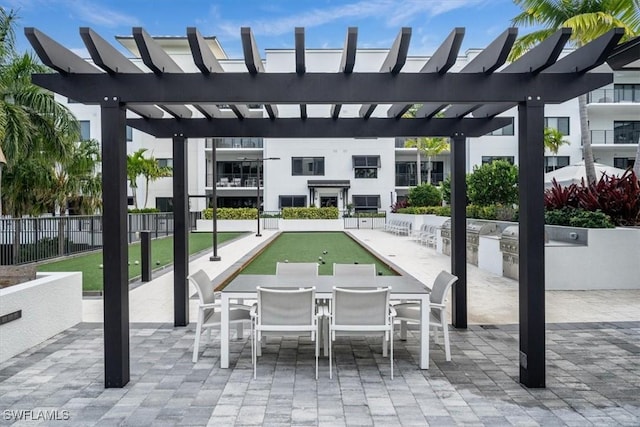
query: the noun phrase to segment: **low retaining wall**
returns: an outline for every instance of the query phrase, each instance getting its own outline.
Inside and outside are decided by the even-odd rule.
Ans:
[[[82,321],[82,275],[79,271],[69,273],[38,273],[35,280],[0,289],[0,317],[21,311],[19,318],[0,325],[0,363],[44,341]]]

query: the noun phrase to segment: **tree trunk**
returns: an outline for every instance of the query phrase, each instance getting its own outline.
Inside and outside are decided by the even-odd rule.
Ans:
[[[588,124],[587,99],[587,95],[583,94],[578,97],[580,118],[581,138],[583,149],[583,156],[585,164],[587,183],[595,183],[597,177],[595,172],[594,159],[591,143],[591,137]]]
[[[431,184],[431,177],[432,163],[431,156],[428,156],[428,159],[427,172],[428,173],[427,182],[430,186]]]
[[[143,209],[147,207],[149,191],[149,181],[147,178],[145,185],[145,197]]]
[[[419,148],[417,147],[416,146],[417,154],[417,164],[416,162],[417,170],[417,181],[416,185],[421,185],[421,153]]]
[[[134,208],[137,209],[138,209],[137,196],[137,187],[133,186],[129,186],[132,190],[132,196],[134,204]]]
[[[633,168],[633,170],[638,178],[639,180],[640,178],[640,141],[638,141],[638,145],[636,154],[635,161]]]

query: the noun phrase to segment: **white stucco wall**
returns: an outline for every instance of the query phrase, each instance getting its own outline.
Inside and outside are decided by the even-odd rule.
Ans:
[[[640,289],[640,229],[617,228],[615,229],[588,229],[588,246],[546,246],[545,251],[545,257],[546,269],[545,273],[546,289],[551,290],[632,289]]]
[[[16,320],[0,326],[0,363],[42,342],[82,321],[82,275],[79,271],[69,273],[38,273],[36,280],[0,289],[0,314],[8,314],[22,309],[22,317]]]

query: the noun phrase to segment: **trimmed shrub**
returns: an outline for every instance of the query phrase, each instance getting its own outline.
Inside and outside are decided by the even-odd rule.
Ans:
[[[410,189],[408,197],[409,205],[414,207],[435,206],[440,206],[442,203],[442,194],[438,188],[429,184],[424,184],[417,186]]]
[[[590,228],[614,228],[615,226],[609,216],[600,211],[588,211],[583,209],[566,207],[562,209],[549,210],[545,212],[545,224],[577,227]]]
[[[244,220],[257,219],[257,208],[217,208],[217,219],[224,220]],[[212,208],[208,208],[203,210],[203,218],[208,220],[213,218],[213,212]]]
[[[130,209],[129,208],[128,213],[159,213],[160,211],[159,209],[155,208],[141,208],[137,209]]]
[[[282,219],[339,219],[339,211],[337,207],[291,207],[291,208],[282,208]]]
[[[479,167],[475,166],[473,172],[469,176],[467,182],[467,192],[470,203],[482,206],[486,206],[498,204],[507,205],[511,205],[518,202],[518,168],[506,161],[502,160],[498,160],[483,165]]]

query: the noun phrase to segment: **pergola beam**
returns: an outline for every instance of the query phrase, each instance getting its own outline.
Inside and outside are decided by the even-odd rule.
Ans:
[[[143,73],[143,71],[128,59],[120,52],[90,28],[86,27],[80,27],[80,35],[94,63],[101,68],[110,74],[123,73]]]
[[[519,73],[526,72],[537,73],[554,64],[561,53],[572,32],[571,28],[561,28],[552,35],[528,51],[518,59],[510,64],[501,71],[501,73]]]
[[[187,27],[187,37],[192,55],[196,66],[203,74],[218,73],[224,72],[224,70],[211,50],[206,43],[204,38],[195,27]]]
[[[380,69],[380,73],[389,73],[392,75],[397,75],[405,64],[409,47],[411,35],[411,28],[407,27],[403,27],[397,36]],[[360,117],[368,118],[371,116],[377,105],[375,104],[371,105],[365,104],[360,107],[359,113]]]
[[[295,27],[295,53],[296,69],[296,73],[300,75],[304,74],[306,72],[305,55],[305,35],[303,27]],[[300,116],[303,120],[307,118],[307,109],[306,104],[300,104]]]
[[[442,104],[471,103],[521,102],[530,94],[534,94],[549,103],[560,103],[601,87],[612,82],[613,76],[609,73],[590,73],[583,75],[572,73],[551,74],[546,71],[535,76],[528,73],[497,73],[493,75],[450,73],[444,75],[415,73],[401,73],[395,76],[381,73],[356,73],[348,76],[341,73],[307,73],[302,76],[291,73],[262,73],[255,75],[244,73],[222,73],[211,79],[199,73],[164,74],[161,79],[148,74],[119,74],[117,80],[106,74],[79,74],[70,79],[58,74],[34,74],[31,79],[35,84],[87,104],[98,104],[106,96],[117,96],[125,103],[174,104],[194,104],[203,103],[226,104],[231,100],[236,104],[301,104],[390,103],[415,104],[438,103]]]
[[[151,71],[157,75],[162,75],[166,73],[183,73],[183,71],[160,45],[141,27],[133,27],[132,31],[133,37],[141,56],[143,62]]]
[[[141,105],[129,104],[125,106],[129,110],[145,118],[149,118],[158,119],[163,118],[164,114],[162,110],[152,105]]]
[[[182,134],[190,138],[217,137],[259,137],[304,138],[312,135],[317,138],[384,137],[415,137],[427,135],[438,136],[449,136],[454,128],[471,137],[478,137],[510,124],[510,117],[489,119],[434,119],[430,120],[416,119],[404,119],[372,118],[367,120],[360,118],[343,118],[336,120],[329,118],[310,118],[303,120],[296,118],[282,118],[275,120],[256,118],[247,118],[240,122],[234,119],[186,119],[182,120],[164,119],[127,119],[127,125],[159,138],[169,138],[176,134]]]
[[[500,35],[488,46],[465,66],[459,73],[482,73],[488,75],[492,73],[497,69],[504,64],[517,37],[517,28],[511,26]]]
[[[612,69],[617,70],[640,70],[640,35],[630,40],[617,46],[606,60]]]
[[[339,71],[340,72],[348,75],[352,73],[355,65],[355,59],[357,47],[357,27],[349,27],[347,33],[342,53]],[[331,118],[337,119],[341,110],[341,104],[333,104],[330,110]]]
[[[604,63],[625,33],[622,28],[614,28],[591,42],[565,56],[546,69],[541,73],[585,73]]]
[[[25,27],[25,35],[43,64],[55,70],[64,75],[73,73],[94,74],[99,74],[103,72],[93,66],[68,49],[38,30],[32,27]]]

